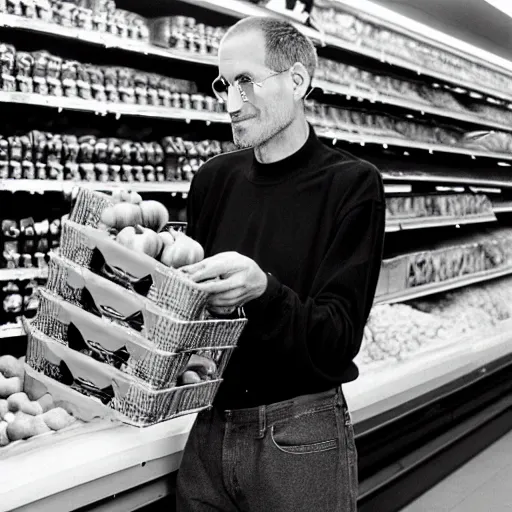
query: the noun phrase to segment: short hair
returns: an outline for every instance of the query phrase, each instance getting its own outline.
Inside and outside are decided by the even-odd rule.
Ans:
[[[265,42],[266,57],[265,64],[274,71],[279,72],[284,71],[297,62],[304,65],[312,80],[318,61],[316,49],[311,40],[287,21],[271,17],[264,17],[254,16],[242,19],[230,28],[226,33],[225,38],[244,31],[253,29],[260,30],[263,34]]]

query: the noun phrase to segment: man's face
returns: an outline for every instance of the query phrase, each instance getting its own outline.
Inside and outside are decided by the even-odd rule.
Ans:
[[[228,111],[231,117],[234,143],[240,148],[257,147],[262,145],[290,125],[293,120],[297,106],[294,101],[292,80],[288,72],[267,78],[276,72],[265,66],[265,43],[263,35],[258,30],[251,30],[243,34],[235,34],[224,40],[219,51],[219,73],[232,85],[236,79],[246,80],[250,79],[256,82],[264,81],[261,88],[256,85],[252,86],[253,93],[249,96],[247,102],[243,102],[235,87],[230,88],[228,103]]]

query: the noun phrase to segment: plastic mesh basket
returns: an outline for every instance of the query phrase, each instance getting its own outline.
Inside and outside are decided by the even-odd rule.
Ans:
[[[81,317],[80,321],[71,316],[68,323],[60,320],[61,312],[60,299],[51,295],[43,289],[40,294],[40,306],[37,316],[29,323],[32,327],[54,340],[67,346],[74,347],[68,331],[70,323],[88,321],[96,327],[103,327],[106,334],[125,341],[124,348],[128,356],[121,361],[99,345],[96,340],[86,340],[85,349],[82,353],[86,353],[96,360],[112,365],[128,375],[131,375],[143,381],[155,389],[167,388],[176,385],[178,377],[183,371],[190,355],[185,352],[175,353],[158,350],[146,343],[144,339],[133,331],[108,320],[96,317],[84,311],[77,312]]]
[[[65,258],[77,264],[89,269],[90,267],[94,252],[94,249],[88,245],[88,239],[84,232],[80,231],[80,229],[71,223],[64,221],[62,224],[62,230],[59,249],[60,254]]]
[[[152,296],[157,305],[172,313],[175,318],[192,321],[200,319],[205,316],[205,311],[208,295],[197,287],[194,282],[188,279],[180,272],[171,268],[160,266],[155,269],[155,289]]]
[[[145,319],[145,336],[160,350],[174,352],[205,347],[218,347],[235,346],[246,324],[247,319],[186,321],[174,318],[168,315],[163,314],[161,309],[148,304],[143,314]]]
[[[181,415],[199,411],[210,406],[221,381],[217,380],[206,381],[201,383],[164,389],[156,390],[146,386],[129,376],[124,376],[114,370],[109,370],[109,375],[112,375],[112,387],[113,397],[104,407],[115,410],[124,417],[120,418],[127,423],[138,426],[149,426]],[[63,377],[58,364],[47,361],[45,355],[48,348],[53,345],[60,345],[53,340],[29,326],[27,330],[28,336],[28,345],[26,363],[36,371],[55,380],[57,387],[62,386],[70,387],[63,383]],[[91,364],[97,365],[97,370],[105,365],[92,361]],[[73,386],[73,390],[83,395],[83,392]],[[81,379],[87,379],[87,375],[81,375]],[[85,395],[87,400],[97,401]],[[80,355],[75,355],[75,357],[87,357]],[[71,349],[63,348],[66,352]]]
[[[68,219],[79,224],[97,227],[100,222],[101,216],[104,209],[113,204],[111,197],[105,194],[84,188],[79,188],[75,204]]]

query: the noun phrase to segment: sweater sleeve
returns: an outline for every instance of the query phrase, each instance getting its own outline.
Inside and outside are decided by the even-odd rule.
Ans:
[[[295,371],[306,379],[313,378],[338,384],[344,371],[359,351],[365,324],[373,302],[382,258],[385,212],[383,195],[380,189],[374,199],[366,199],[351,208],[339,221],[330,246],[314,279],[310,296],[303,300],[291,289],[283,285],[273,276],[269,275],[267,289],[260,298],[246,304],[245,310],[250,322],[257,325],[262,347],[270,350],[270,346],[284,353]]]

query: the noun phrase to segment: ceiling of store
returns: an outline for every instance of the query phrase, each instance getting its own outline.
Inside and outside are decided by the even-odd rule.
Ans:
[[[465,41],[476,46],[512,61],[512,19],[483,0],[371,0],[374,2],[410,18]]]

